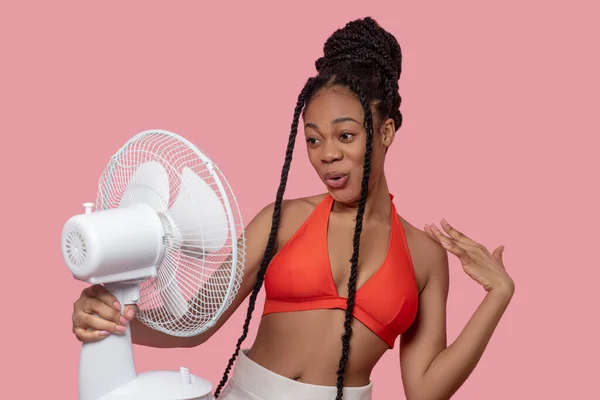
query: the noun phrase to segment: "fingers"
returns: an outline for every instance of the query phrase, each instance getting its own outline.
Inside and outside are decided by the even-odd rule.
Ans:
[[[504,250],[504,246],[499,247],[491,254],[486,247],[474,241],[450,226],[445,220],[442,220],[442,225],[446,225],[445,230],[449,236],[444,235],[434,224],[424,226],[426,232],[446,249],[457,256],[463,262],[470,260],[486,263],[492,257],[503,269],[504,266],[502,258],[502,254]]]
[[[426,224],[425,226],[425,230],[429,235],[433,239],[446,247],[448,245],[452,245],[456,246],[455,242],[453,239],[446,236],[433,224]]]
[[[121,322],[115,322],[101,317],[97,315],[80,312],[74,315],[73,322],[74,328],[81,328],[85,330],[104,331],[114,334],[123,334],[126,330],[125,325]]]
[[[118,301],[114,295],[113,295],[101,285],[95,285],[88,288],[88,295],[95,298],[99,300],[108,306],[119,312],[121,311],[121,305]],[[135,305],[127,305],[122,309],[122,314],[128,322],[134,318],[138,311],[138,307]],[[105,317],[115,321],[116,322],[119,320],[117,319],[106,316]],[[107,313],[109,313],[108,309],[104,308]],[[114,314],[115,318],[118,314]],[[124,322],[121,320],[122,324]]]
[[[100,340],[111,334],[123,334],[126,330],[127,321],[133,320],[137,307],[125,307],[124,312],[131,311],[131,318],[125,318],[120,312],[121,306],[115,297],[101,285],[93,285],[83,290],[80,298],[74,303],[73,322],[73,332],[78,339],[83,342],[88,342]]]
[[[506,246],[502,245],[498,247],[493,251],[492,255],[497,262],[505,269],[505,267],[503,261],[503,254],[505,247]]]
[[[484,258],[492,256],[489,252],[486,247],[471,239],[465,235],[449,225],[443,218],[442,221],[442,225],[448,236],[446,236],[433,224],[430,226],[437,235],[436,236],[440,237],[444,237],[452,241],[459,246],[470,253],[475,256],[479,256]]]
[[[97,298],[87,298],[83,303],[81,307],[81,311],[85,314],[96,314],[100,317],[106,320],[110,321],[114,323],[119,323],[122,325],[126,325],[127,321],[121,314],[118,310],[108,305],[99,299]]]
[[[458,242],[442,234],[440,230],[434,225],[425,225],[425,230],[429,235],[433,239],[442,245],[442,247],[448,251],[453,254],[464,264],[468,262],[470,258],[466,248],[465,249],[465,244]]]
[[[138,307],[135,305],[127,305],[124,309],[124,310],[123,314],[128,321],[130,321],[134,318],[138,311]]]
[[[478,245],[478,243],[474,241],[465,235],[461,232],[452,227],[445,219],[441,219],[441,225],[445,232],[453,239],[459,242],[464,243],[470,245]]]
[[[108,331],[88,330],[84,328],[80,327],[75,327],[73,331],[78,340],[84,343],[88,343],[98,341],[103,339],[110,334]]]
[[[116,297],[109,292],[104,286],[100,285],[95,285],[85,288],[82,294],[87,297],[97,298],[102,301],[106,304],[113,307],[115,309],[120,311],[121,307],[120,303],[117,301]]]
[[[429,235],[431,237],[439,243],[446,249],[450,251],[454,254],[465,251],[452,239],[444,235],[434,225],[425,225],[425,230]]]

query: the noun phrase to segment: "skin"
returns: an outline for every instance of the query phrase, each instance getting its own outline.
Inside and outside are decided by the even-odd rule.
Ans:
[[[500,246],[491,255],[485,248],[443,222],[441,231],[433,224],[421,230],[399,217],[405,232],[420,295],[418,314],[413,324],[400,339],[399,354],[405,395],[409,400],[450,398],[468,377],[479,360],[514,292],[514,284],[504,269]],[[306,107],[304,117],[306,146],[310,162],[321,180],[327,172],[340,171],[348,174],[348,181],[344,188],[327,190],[336,201],[331,213],[328,236],[332,273],[340,295],[346,297],[355,216],[360,193],[366,132],[363,126],[363,110],[355,95],[346,88],[334,87],[320,90]],[[274,372],[292,379],[313,384],[335,386],[340,355],[344,316],[343,310],[312,310],[266,315],[260,322],[256,338],[248,353],[248,357]],[[78,339],[84,342],[101,340],[108,334],[120,334],[129,323],[134,343],[154,347],[195,347],[205,342],[224,324],[251,292],[267,241],[273,208],[272,203],[258,213],[246,227],[246,265],[241,287],[233,303],[213,328],[193,338],[172,337],[150,329],[133,318],[134,307],[126,307],[123,318],[113,297],[99,286],[88,287],[74,304],[73,329]],[[390,232],[391,208],[389,193],[384,167],[387,151],[394,141],[395,129],[393,119],[380,119],[372,107],[374,126],[371,175],[362,235],[357,289],[377,271],[385,256]],[[466,273],[485,288],[486,297],[455,342],[448,347],[446,336],[446,304],[449,284],[448,253],[456,254]],[[373,368],[388,348],[385,343],[358,320],[354,320],[345,386],[362,386],[369,383]],[[276,251],[286,243],[326,194],[314,196],[283,201],[282,211]]]

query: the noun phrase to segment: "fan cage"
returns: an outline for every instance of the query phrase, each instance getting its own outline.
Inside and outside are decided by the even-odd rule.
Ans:
[[[154,130],[143,132],[130,139],[111,159],[103,172],[99,183],[96,212],[122,206],[123,196],[137,168],[144,163],[152,161],[160,163],[167,171],[168,181],[152,183],[169,186],[169,199],[160,197],[150,205],[157,213],[165,228],[164,244],[165,248],[164,256],[157,269],[157,276],[149,278],[140,284],[140,298],[136,318],[153,329],[175,336],[194,336],[209,329],[231,304],[239,290],[245,262],[246,246],[242,219],[233,191],[219,168],[195,146],[182,137],[167,131]],[[170,224],[174,219],[170,209],[181,190],[189,190],[181,177],[183,168],[189,168],[203,180],[217,195],[227,215],[227,241],[218,251],[210,252],[202,251],[210,244],[193,242],[190,238],[197,238],[198,231],[189,226],[177,226],[183,240],[190,243],[184,246],[170,234]],[[187,303],[187,312],[181,316],[174,315],[167,310],[165,302],[171,301],[177,286]],[[201,203],[194,206],[201,207]]]

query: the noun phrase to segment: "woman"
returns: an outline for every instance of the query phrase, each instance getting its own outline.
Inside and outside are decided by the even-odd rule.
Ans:
[[[250,302],[242,335],[214,396],[229,400],[251,399],[372,399],[371,371],[385,352],[394,347],[395,339],[400,336],[399,353],[405,394],[409,400],[450,398],[472,372],[513,295],[515,286],[503,267],[502,245],[492,253],[442,221],[443,232],[433,224],[420,231],[397,214],[384,172],[385,157],[402,122],[398,84],[401,68],[401,51],[396,39],[370,18],[353,21],[335,32],[324,45],[324,56],[316,61],[317,76],[309,79],[298,98],[276,201],[259,212],[246,227],[247,250],[243,283],[231,307],[211,330],[192,338],[171,337],[145,327],[134,318],[134,308],[120,315],[120,305],[100,286],[89,287],[75,303],[73,316],[75,336],[83,342],[100,340],[110,334],[121,334],[129,323],[134,343],[155,347],[193,347],[205,342],[223,325],[249,294]],[[455,342],[446,346],[446,304],[449,276],[447,251],[459,257],[466,273],[485,288],[487,296]],[[283,201],[299,121],[302,116],[309,160],[328,189],[325,194]],[[266,289],[266,301],[257,336],[251,348],[240,352],[263,281]],[[232,378],[227,385],[230,370],[236,360]]]

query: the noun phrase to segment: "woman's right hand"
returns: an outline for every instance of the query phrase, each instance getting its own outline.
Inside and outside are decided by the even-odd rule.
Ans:
[[[137,310],[137,306],[126,306],[124,310],[124,315],[121,314],[121,306],[115,297],[101,285],[93,285],[83,290],[80,297],[74,304],[74,310],[72,315],[73,327],[73,332],[79,341],[86,343],[97,341],[106,337],[110,334],[115,334],[122,335],[126,330],[127,323],[133,319]]]

